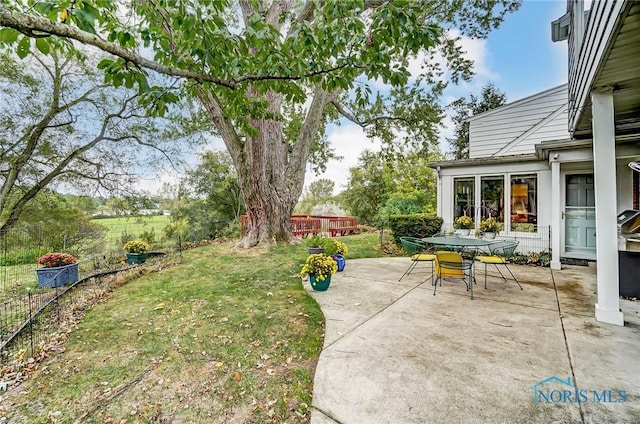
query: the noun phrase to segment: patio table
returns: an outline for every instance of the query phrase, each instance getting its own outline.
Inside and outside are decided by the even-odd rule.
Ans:
[[[476,253],[479,248],[488,246],[497,241],[498,240],[490,240],[473,238],[457,237],[452,237],[435,236],[431,237],[426,237],[421,239],[426,243],[433,246],[447,247],[460,252],[470,249],[474,249]],[[471,299],[473,299],[473,287],[475,280],[474,272],[472,267],[469,287],[470,291]]]
[[[471,247],[475,248],[486,247],[493,243],[494,243],[498,240],[490,240],[474,238],[456,237],[432,236],[434,237],[427,237],[420,239],[431,245],[438,246],[444,246],[453,248],[457,248],[461,250]]]

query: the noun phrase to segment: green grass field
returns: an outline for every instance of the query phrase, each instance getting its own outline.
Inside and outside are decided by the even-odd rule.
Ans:
[[[165,237],[164,229],[170,222],[168,216],[158,215],[154,216],[135,216],[103,218],[93,220],[107,229],[106,239],[108,249],[120,249],[122,245],[123,234],[127,234],[133,236],[133,238],[139,238],[143,233],[152,231],[155,237],[156,242],[160,243]]]

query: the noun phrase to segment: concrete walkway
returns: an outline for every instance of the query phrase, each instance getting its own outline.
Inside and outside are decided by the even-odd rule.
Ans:
[[[523,291],[512,281],[505,282],[490,273],[488,291],[483,288],[483,266],[478,266],[474,301],[470,299],[461,280],[445,280],[434,297],[431,281],[423,282],[430,274],[428,264],[419,264],[413,274],[397,282],[409,263],[409,258],[348,260],[346,271],[335,275],[327,292],[310,292],[322,308],[326,319],[325,343],[317,366],[314,384],[312,424],[409,423],[571,423],[640,422],[640,302],[622,301],[626,327],[618,327],[594,321],[595,285],[595,267],[567,267],[561,271],[525,266],[511,267],[523,286]]]

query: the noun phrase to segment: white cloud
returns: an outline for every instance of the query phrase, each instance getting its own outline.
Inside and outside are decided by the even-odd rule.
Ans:
[[[159,194],[164,183],[169,183],[175,185],[184,175],[184,173],[169,167],[165,167],[154,174],[143,176],[139,179],[137,189],[146,191],[155,194]]]
[[[472,60],[474,63],[474,69],[477,79],[490,80],[495,80],[499,76],[488,68],[487,60],[489,53],[486,39],[473,39],[466,37],[461,37],[461,44],[465,54],[466,58]],[[457,36],[456,31],[451,30],[453,36]]]
[[[345,189],[349,178],[349,168],[357,166],[358,159],[363,150],[367,149],[373,151],[379,151],[381,146],[379,141],[373,141],[367,137],[362,129],[358,126],[354,124],[344,124],[332,128],[328,138],[330,142],[335,149],[337,154],[344,157],[341,161],[331,159],[327,165],[327,172],[317,176],[311,171],[307,170],[305,177],[305,187],[312,181],[324,178],[332,180],[335,182],[334,194]]]

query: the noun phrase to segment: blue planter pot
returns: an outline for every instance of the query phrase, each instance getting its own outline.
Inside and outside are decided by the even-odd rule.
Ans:
[[[309,279],[310,283],[313,290],[318,291],[326,291],[329,287],[331,280],[331,276],[326,277],[324,280],[316,280],[315,276],[311,275],[310,274]]]
[[[344,269],[346,265],[346,261],[343,255],[339,254],[337,254],[333,256],[333,258],[337,264],[337,270],[338,272],[342,272]]]
[[[48,287],[59,287],[68,284],[72,284],[78,281],[78,263],[59,267],[45,268],[40,268],[36,269],[38,280],[38,284],[39,288]]]

